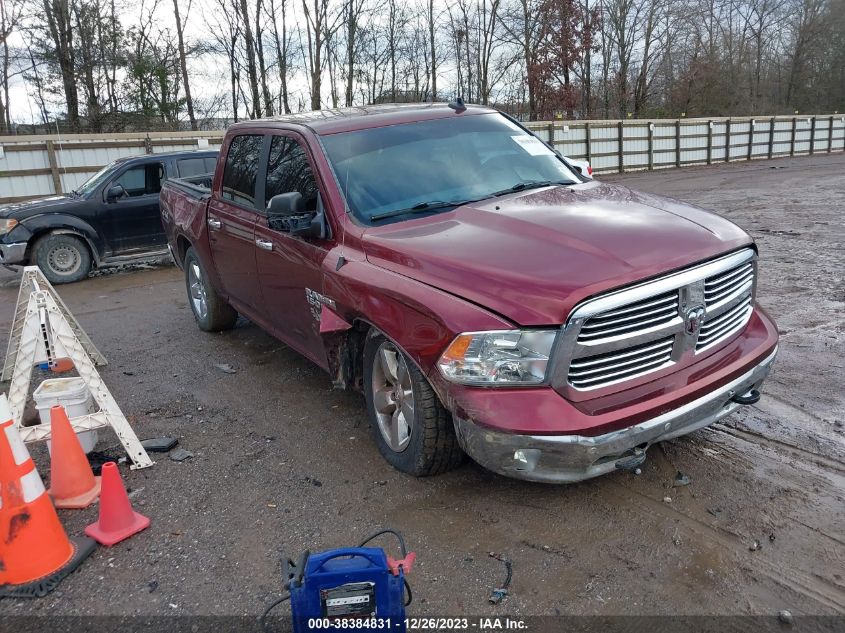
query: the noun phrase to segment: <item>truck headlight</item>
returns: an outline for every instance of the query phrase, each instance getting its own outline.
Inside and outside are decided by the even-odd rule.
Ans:
[[[541,384],[545,379],[548,363],[558,330],[503,330],[504,331],[469,332],[458,335],[443,353],[438,361],[438,366],[444,377],[453,382],[470,385],[496,386]]]
[[[0,235],[3,235],[9,232],[18,224],[18,220],[12,219],[0,219]]]

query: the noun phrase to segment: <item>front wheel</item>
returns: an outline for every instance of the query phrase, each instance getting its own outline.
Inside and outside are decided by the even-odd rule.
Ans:
[[[380,451],[387,461],[398,470],[416,476],[426,476],[444,473],[460,465],[464,455],[458,444],[451,415],[442,405],[420,370],[389,340],[378,334],[371,334],[367,340],[364,351],[365,397],[372,431]]]
[[[32,258],[48,280],[53,284],[61,284],[75,282],[87,278],[92,266],[92,257],[85,242],[79,237],[63,233],[51,233],[41,238],[33,245]]]
[[[184,266],[189,303],[198,325],[203,331],[220,331],[232,329],[237,319],[238,313],[221,298],[210,283],[203,267],[194,249],[190,247],[185,254]]]

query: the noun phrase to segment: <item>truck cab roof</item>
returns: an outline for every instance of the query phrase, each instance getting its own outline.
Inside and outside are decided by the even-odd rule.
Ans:
[[[383,104],[333,109],[326,109],[294,114],[290,114],[243,122],[232,125],[230,129],[234,131],[242,128],[289,129],[292,125],[305,127],[320,135],[326,135],[391,125],[459,116],[469,116],[492,113],[496,111],[485,106],[467,105],[465,110],[457,111],[445,103],[403,103],[401,104]]]

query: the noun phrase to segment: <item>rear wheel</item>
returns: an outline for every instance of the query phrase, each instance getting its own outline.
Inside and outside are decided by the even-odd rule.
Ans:
[[[85,242],[77,236],[61,233],[51,233],[39,239],[33,247],[32,258],[49,281],[54,284],[59,284],[75,282],[87,278],[92,266],[92,257]]]
[[[458,444],[451,415],[442,405],[422,373],[391,341],[380,335],[376,334],[368,336],[364,351],[365,398],[373,434],[381,453],[389,463],[399,470],[417,476],[427,476],[446,472],[460,465],[464,456]]]
[[[198,325],[203,331],[219,331],[231,329],[235,325],[238,313],[221,298],[210,283],[202,265],[194,249],[189,247],[185,255],[184,266],[189,303]]]

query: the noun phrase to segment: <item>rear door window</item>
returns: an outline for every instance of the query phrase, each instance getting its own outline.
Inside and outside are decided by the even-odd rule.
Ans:
[[[203,158],[195,158],[191,158],[181,159],[177,161],[177,167],[179,175],[182,178],[205,174],[205,162]]]
[[[214,172],[216,164],[216,158],[212,157],[192,157],[177,160],[177,170],[180,178],[185,178],[202,175],[210,174]]]
[[[255,208],[256,180],[263,141],[263,135],[241,135],[233,138],[230,144],[226,159],[223,176],[222,191],[223,198],[240,205]]]

